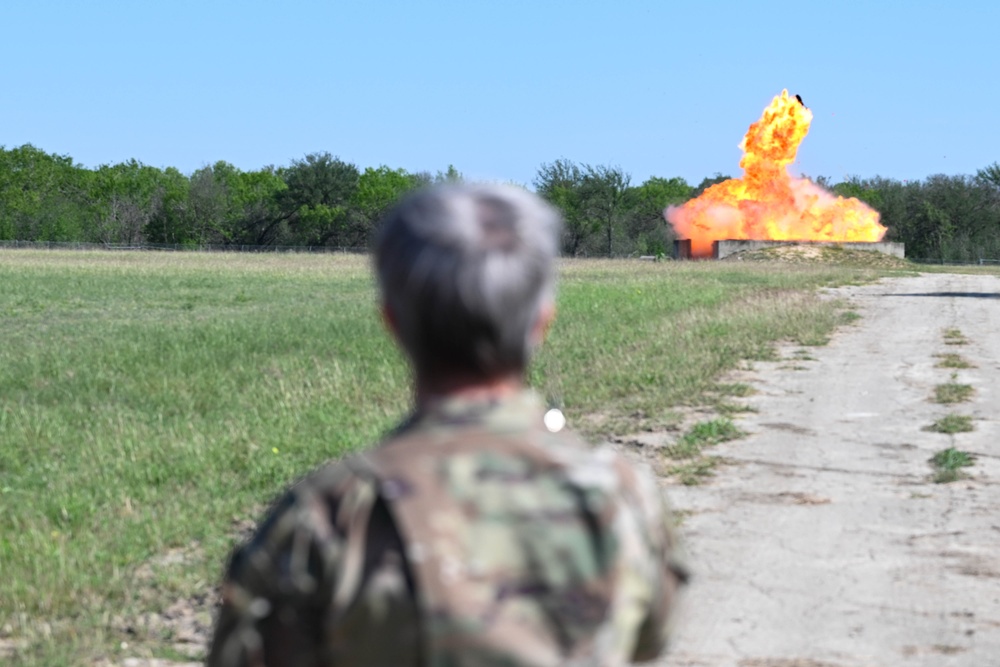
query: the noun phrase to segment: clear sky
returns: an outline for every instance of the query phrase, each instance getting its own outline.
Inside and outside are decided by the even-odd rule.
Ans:
[[[6,0],[0,10],[0,146],[31,144],[91,166],[134,158],[157,167],[175,166],[187,173],[221,159],[246,169],[285,164],[310,152],[327,151],[361,167],[382,165],[434,172],[453,164],[468,177],[531,182],[539,165],[560,158],[622,167],[638,183],[650,176],[681,176],[693,183],[717,172],[738,175],[739,142],[747,127],[782,88],[800,94],[816,115],[794,171],[840,179],[849,174],[914,179],[937,173],[970,173],[1000,159],[1000,3],[993,0],[829,2],[677,2],[646,0],[369,1]]]

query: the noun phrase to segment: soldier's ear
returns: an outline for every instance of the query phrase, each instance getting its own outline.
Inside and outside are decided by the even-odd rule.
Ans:
[[[539,313],[531,332],[531,342],[534,347],[540,346],[545,339],[556,315],[555,303],[551,300],[544,301],[539,309]]]

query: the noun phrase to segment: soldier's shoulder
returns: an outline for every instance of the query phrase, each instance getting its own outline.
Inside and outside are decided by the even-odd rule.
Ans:
[[[355,457],[349,457],[327,463],[311,471],[290,485],[271,505],[254,535],[241,551],[273,548],[288,541],[293,534],[308,533],[323,539],[334,539],[338,525],[350,519],[339,508],[348,506],[354,511],[359,511],[374,503],[377,495],[376,486],[371,476],[366,473],[364,466],[355,462]]]
[[[657,486],[653,472],[646,464],[634,461],[626,457],[609,444],[591,445],[572,432],[557,434],[563,437],[544,443],[576,478],[587,479],[617,488],[635,489],[641,493],[646,500],[657,494]]]
[[[300,495],[314,493],[321,493],[325,495],[336,495],[348,492],[359,487],[369,486],[373,485],[373,476],[363,452],[350,454],[339,459],[327,462],[311,471],[292,485],[290,492]]]

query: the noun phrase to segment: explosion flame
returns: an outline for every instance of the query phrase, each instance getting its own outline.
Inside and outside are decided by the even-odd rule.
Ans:
[[[786,169],[795,159],[799,145],[808,132],[813,116],[810,110],[783,90],[764,111],[762,117],[750,126],[740,145],[744,155],[739,164],[745,175],[713,185],[696,198],[678,207],[671,206],[663,213],[679,237],[691,239],[692,256],[701,257],[712,256],[712,241],[730,239],[790,240],[842,242],[876,242],[881,240],[887,229],[879,223],[879,214],[859,200],[835,195],[806,179],[791,176]]]

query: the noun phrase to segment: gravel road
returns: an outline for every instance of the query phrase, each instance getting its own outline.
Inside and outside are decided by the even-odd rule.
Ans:
[[[1000,666],[1000,337],[1000,280],[996,276],[932,274],[834,290],[830,294],[849,300],[863,318],[841,330],[825,348],[783,348],[783,362],[755,363],[755,370],[739,372],[733,380],[751,383],[758,393],[746,400],[758,410],[736,420],[750,436],[719,446],[715,453],[730,461],[703,487],[670,487],[668,494],[676,508],[687,515],[682,528],[696,575],[680,609],[675,643],[664,665],[764,667]],[[951,445],[978,455],[966,479],[947,484],[932,483],[929,457]],[[922,430],[949,412],[973,416],[975,431],[954,436]],[[935,385],[950,382],[969,384],[976,390],[971,401],[951,406],[932,402]],[[958,353],[977,367],[955,371],[937,367],[941,354]],[[968,344],[946,345],[946,329],[959,329]]]

